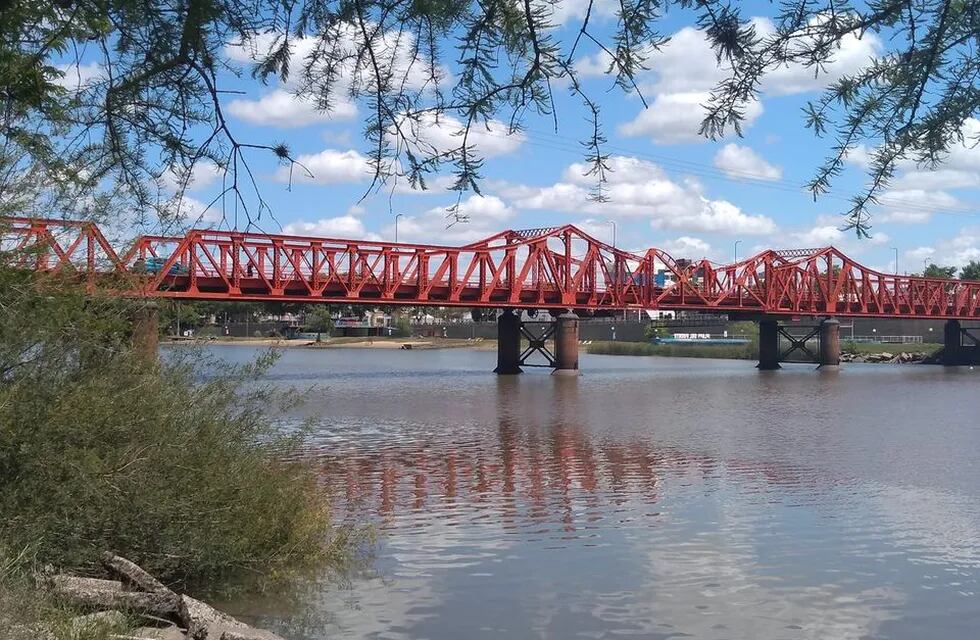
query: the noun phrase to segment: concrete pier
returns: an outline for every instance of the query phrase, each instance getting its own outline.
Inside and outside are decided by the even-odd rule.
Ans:
[[[959,320],[947,320],[944,326],[944,347],[942,355],[942,364],[947,366],[980,365],[980,345],[968,329],[964,329]]]
[[[140,359],[148,363],[156,363],[158,355],[159,333],[159,313],[156,303],[149,302],[140,306],[133,315],[132,322],[132,335],[131,339],[134,352]]]
[[[511,375],[523,373],[520,367],[521,343],[521,337],[520,318],[508,309],[500,314],[497,319],[497,352],[498,362],[494,372],[500,375]]]
[[[771,370],[780,369],[779,358],[779,339],[778,322],[774,320],[763,320],[759,322],[759,361],[757,368],[764,370]]]
[[[825,318],[820,325],[820,339],[819,364],[821,367],[830,366],[838,366],[840,362],[841,348],[840,350],[839,330],[840,324],[838,320],[834,318]]]
[[[579,321],[578,316],[570,311],[559,316],[556,320],[555,347],[556,347],[555,368],[554,373],[560,375],[578,375],[579,366],[578,357],[579,344],[578,337],[578,327]]]

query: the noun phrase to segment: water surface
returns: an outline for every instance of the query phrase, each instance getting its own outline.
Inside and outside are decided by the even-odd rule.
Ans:
[[[750,638],[754,639],[977,638],[980,627],[980,423],[980,371],[920,366],[848,365],[835,373],[797,364],[777,372],[757,372],[750,362],[584,355],[579,378],[554,377],[539,369],[508,379],[492,375],[495,353],[464,350],[402,351],[359,349],[287,350],[268,378],[283,387],[317,387],[306,406],[288,418],[320,415],[310,450],[330,492],[338,518],[375,524],[380,538],[372,568],[343,584],[325,580],[302,613],[272,598],[229,603],[296,637],[421,639],[502,638]],[[258,351],[238,346],[213,348],[222,357],[243,362]]]

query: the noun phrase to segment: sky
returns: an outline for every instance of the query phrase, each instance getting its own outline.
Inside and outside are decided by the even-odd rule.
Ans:
[[[980,148],[956,146],[943,166],[934,171],[903,164],[874,212],[870,240],[839,230],[850,196],[860,192],[869,152],[863,146],[850,155],[845,173],[835,180],[831,193],[815,201],[803,187],[833,145],[833,138],[817,138],[805,127],[801,108],[830,81],[858,69],[887,46],[877,35],[848,39],[820,78],[802,67],[779,68],[765,80],[760,101],[748,105],[743,135],[710,142],[697,134],[708,93],[724,75],[703,36],[691,26],[691,14],[678,11],[667,16],[659,27],[672,38],[637,79],[648,106],[614,86],[600,51],[587,51],[577,64],[587,91],[600,101],[611,167],[605,204],[587,198],[594,181],[586,175],[582,146],[589,124],[579,102],[557,86],[557,131],[551,117],[528,114],[523,132],[510,136],[501,122],[480,132],[475,144],[486,158],[481,195],[464,194],[460,208],[469,221],[453,224],[446,209],[456,203],[458,194],[446,190],[450,176],[430,178],[428,191],[413,191],[404,180],[372,193],[363,128],[367,107],[342,97],[327,114],[292,93],[292,84],[261,83],[249,77],[250,52],[230,45],[225,51],[246,73],[225,80],[241,93],[224,95],[223,108],[239,140],[269,144],[284,141],[314,177],[277,165],[273,158],[258,153],[250,157],[264,199],[272,211],[259,222],[264,231],[338,238],[394,240],[396,217],[399,241],[445,244],[467,243],[502,230],[573,224],[600,239],[630,250],[660,247],[678,258],[708,258],[722,263],[767,248],[804,248],[834,245],[869,267],[888,272],[901,272],[921,272],[925,261],[957,266],[980,257]],[[196,168],[182,207],[200,227],[228,225],[233,216],[219,204],[203,211],[220,190],[220,174],[204,162]],[[567,0],[553,18],[561,37],[575,36],[587,1]],[[427,139],[438,147],[451,146],[458,124],[449,118],[424,128]],[[613,3],[603,0],[592,19],[614,25]],[[964,127],[966,136],[980,136],[980,121],[970,119]],[[761,11],[755,21],[761,31],[772,27]]]

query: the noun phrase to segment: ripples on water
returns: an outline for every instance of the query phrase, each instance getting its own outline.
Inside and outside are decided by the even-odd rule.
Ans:
[[[322,422],[307,453],[315,459],[340,519],[374,523],[381,535],[374,570],[342,588],[328,583],[313,600],[318,622],[302,630],[309,638],[833,638],[977,638],[980,619],[977,578],[980,573],[980,435],[977,423],[979,372],[915,366],[850,365],[838,373],[801,366],[760,374],[748,362],[584,356],[580,379],[558,378],[537,370],[513,379],[492,376],[494,353],[463,351],[299,350],[287,350],[269,378],[284,387],[318,385],[310,403],[291,419],[319,414]],[[258,612],[264,623],[289,628],[294,614],[265,601]],[[249,358],[255,351],[231,346],[215,350],[231,360]]]

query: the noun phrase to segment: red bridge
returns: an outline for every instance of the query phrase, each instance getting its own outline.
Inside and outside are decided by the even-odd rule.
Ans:
[[[15,266],[42,272],[75,274],[88,285],[123,296],[209,300],[319,302],[346,304],[481,307],[598,313],[629,309],[671,309],[748,315],[763,322],[763,333],[777,331],[764,326],[786,316],[857,316],[962,320],[980,318],[980,282],[883,274],[858,264],[833,247],[817,249],[767,250],[733,264],[676,259],[656,248],[637,254],[607,245],[571,225],[505,232],[459,247],[318,238],[218,230],[192,230],[180,237],[140,236],[130,246],[116,250],[95,224],[73,221],[9,218],[0,220],[0,247]]]

